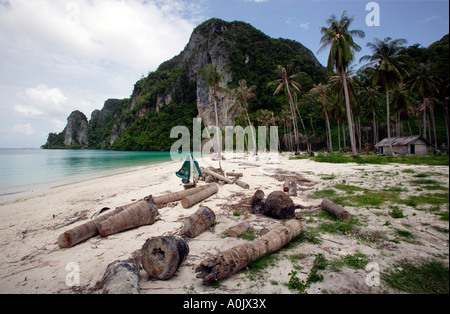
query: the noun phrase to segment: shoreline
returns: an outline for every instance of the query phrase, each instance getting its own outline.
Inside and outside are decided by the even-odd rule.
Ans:
[[[216,212],[216,225],[195,238],[189,240],[190,253],[173,278],[167,281],[150,281],[143,270],[140,275],[141,293],[183,294],[194,293],[296,294],[283,283],[289,282],[289,272],[297,266],[304,270],[297,275],[305,281],[317,254],[323,254],[329,261],[360,252],[365,254],[370,261],[378,263],[383,271],[394,265],[397,260],[404,258],[448,256],[448,233],[440,233],[429,226],[448,230],[448,221],[440,221],[433,211],[421,210],[401,205],[405,218],[394,218],[389,215],[389,202],[377,209],[346,205],[345,209],[357,218],[358,223],[355,228],[361,228],[361,234],[383,234],[378,243],[361,241],[357,234],[321,233],[321,241],[315,244],[305,241],[293,247],[274,253],[276,263],[258,274],[258,280],[253,280],[252,274],[244,271],[224,280],[218,288],[205,285],[196,276],[194,268],[208,256],[248,241],[222,236],[229,228],[245,220],[256,231],[278,225],[281,221],[264,216],[250,214],[246,211],[237,213],[240,203],[260,188],[267,195],[282,188],[283,184],[276,179],[276,172],[296,172],[318,184],[300,193],[292,200],[297,204],[317,206],[322,200],[312,196],[317,192],[333,189],[343,196],[348,195],[335,188],[344,184],[381,192],[390,187],[397,188],[403,186],[402,198],[418,193],[412,185],[406,185],[417,174],[439,173],[434,179],[448,190],[448,167],[436,166],[335,164],[319,163],[309,160],[290,160],[288,154],[279,156],[279,163],[273,168],[262,168],[266,163],[246,159],[221,161],[225,172],[237,171],[244,174],[242,180],[251,186],[248,191],[234,184],[219,185],[219,192],[201,203]],[[132,203],[149,195],[157,196],[183,190],[181,180],[175,174],[183,164],[178,160],[63,185],[0,205],[0,293],[38,293],[43,294],[102,293],[98,285],[108,265],[114,261],[135,258],[149,237],[178,234],[184,224],[184,220],[195,212],[200,204],[184,209],[179,202],[159,210],[161,219],[154,224],[130,230],[104,238],[97,236],[68,249],[60,249],[57,244],[58,235],[90,220],[102,208],[114,208]],[[366,271],[346,267],[338,273],[328,267],[323,273],[325,280],[310,287],[308,293],[321,293],[325,291],[339,293],[397,293],[387,286],[369,287],[365,284]],[[319,230],[321,223],[330,223],[319,215],[305,215],[302,221],[306,231]],[[80,267],[80,283],[73,287],[67,285],[68,266],[73,263]],[[407,229],[416,236],[416,242],[392,241],[397,229]],[[218,166],[218,162],[199,162],[201,166]],[[302,255],[302,260],[293,258]],[[446,206],[441,211],[449,210]],[[415,173],[406,170],[414,169]]]

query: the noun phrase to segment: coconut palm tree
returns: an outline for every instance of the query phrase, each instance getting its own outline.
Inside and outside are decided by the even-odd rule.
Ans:
[[[328,97],[329,85],[326,85],[321,83],[319,84],[313,86],[315,87],[310,90],[310,94],[317,95],[319,96],[321,107],[326,119],[327,128],[328,140],[329,145],[328,146],[328,150],[329,152],[333,152],[331,133],[330,123],[329,118],[327,107],[328,107]]]
[[[379,115],[379,102],[381,98],[379,90],[381,86],[374,86],[376,87],[369,86],[365,86],[360,92],[361,100],[364,104],[366,109],[372,114],[373,128],[373,142],[374,146],[379,142],[378,134],[378,127],[377,118]]]
[[[426,131],[427,111],[427,107],[430,107],[430,111],[432,110],[431,105],[431,99],[437,92],[436,83],[433,76],[430,72],[429,66],[423,63],[419,63],[414,72],[411,76],[412,78],[410,82],[411,84],[411,90],[416,91],[421,99],[423,99],[423,104],[420,111],[423,111],[424,129],[423,133],[425,138],[427,138]],[[432,117],[434,122],[434,115],[433,117]]]
[[[401,54],[404,45],[408,42],[404,39],[397,39],[393,40],[389,36],[383,40],[376,38],[374,39],[374,43],[368,43],[367,46],[372,51],[373,55],[367,55],[361,58],[359,62],[366,61],[370,62],[364,67],[372,67],[374,70],[370,78],[374,84],[384,87],[386,94],[387,122],[388,143],[392,156],[398,156],[393,150],[392,145],[390,127],[390,100],[389,93],[390,89],[397,88],[404,78],[409,74],[407,70],[408,66],[409,58],[406,54]]]
[[[274,95],[278,95],[284,88],[286,96],[290,106],[292,121],[294,129],[295,142],[296,148],[296,152],[300,151],[299,150],[299,142],[298,129],[294,99],[291,88],[296,92],[300,94],[301,92],[301,84],[294,80],[303,72],[299,73],[290,74],[293,66],[289,66],[286,68],[278,64],[277,73],[280,78],[276,80],[269,83],[267,87],[278,84],[277,88],[274,93]]]
[[[332,15],[326,22],[329,27],[322,27],[321,30],[322,37],[320,41],[321,46],[318,53],[330,45],[330,51],[327,66],[329,73],[333,73],[334,68],[342,78],[344,91],[348,123],[353,157],[358,155],[356,148],[356,142],[352,119],[350,104],[350,100],[347,83],[346,82],[346,71],[350,64],[354,59],[354,51],[359,52],[362,48],[353,41],[353,35],[364,39],[365,33],[360,30],[349,30],[350,25],[354,20],[354,18],[349,18],[344,10],[340,20],[337,20],[336,16]]]
[[[220,167],[221,168],[220,160],[222,159],[222,149],[220,141],[221,134],[219,126],[219,120],[217,106],[217,91],[223,90],[220,86],[223,80],[223,75],[218,69],[216,65],[211,64],[207,64],[204,69],[198,69],[197,71],[203,78],[206,82],[210,89],[210,94],[213,100],[214,108],[215,112],[215,116],[217,131],[216,137],[218,141],[217,145],[218,149],[218,155]]]
[[[251,129],[252,138],[253,142],[254,150],[254,156],[257,152],[256,145],[256,138],[254,130],[247,110],[248,106],[248,100],[253,98],[257,98],[256,94],[252,92],[257,88],[256,84],[250,87],[247,87],[247,82],[243,79],[239,81],[239,87],[233,91],[233,95],[236,100],[233,106],[228,111],[233,113],[243,111],[245,114],[249,125]]]
[[[257,145],[261,148],[262,147],[267,147],[268,129],[269,124],[272,122],[272,112],[268,110],[264,109],[261,109],[257,111],[257,119],[260,124],[261,125],[265,127],[266,131],[266,141],[263,146]]]

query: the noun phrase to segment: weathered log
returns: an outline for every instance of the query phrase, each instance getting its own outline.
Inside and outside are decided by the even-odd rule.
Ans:
[[[245,189],[249,189],[249,185],[246,183],[240,180],[237,180],[235,181],[229,178],[223,176],[212,170],[204,168],[201,168],[202,173],[212,176],[215,178],[228,184],[232,184],[235,183],[241,187]]]
[[[243,222],[239,224],[227,231],[227,236],[232,237],[238,237],[250,229],[250,224],[247,222]]]
[[[234,183],[239,186],[243,188],[244,189],[249,189],[250,187],[250,185],[246,183],[241,180],[236,180]]]
[[[150,196],[138,202],[124,206],[122,211],[101,222],[97,223],[97,227],[99,234],[103,237],[121,232],[133,228],[141,226],[154,224],[158,215],[158,209],[151,196]]]
[[[229,178],[230,176],[232,177],[236,177],[238,178],[243,177],[243,173],[227,172],[226,173],[226,174]]]
[[[209,187],[211,185],[207,184],[209,185],[205,185],[199,186],[191,189],[170,193],[155,197],[154,196],[154,201],[156,205],[158,205],[167,204],[172,202],[179,201],[186,197],[201,191]]]
[[[296,180],[290,180],[289,183],[288,195],[291,196],[297,196],[297,184]]]
[[[161,280],[167,280],[171,278],[188,255],[189,251],[189,246],[183,238],[178,236],[166,236],[162,237],[156,237],[148,239],[142,248],[142,264],[145,271],[146,271],[150,278]]]
[[[265,206],[264,199],[265,195],[263,191],[261,190],[257,190],[254,194],[251,200],[251,202],[252,212],[255,214],[263,214],[264,212]]]
[[[326,198],[325,199],[324,198],[321,205],[322,209],[326,211],[338,219],[344,221],[350,221],[352,220],[352,216],[348,211],[344,210],[341,206],[334,203],[330,200]]]
[[[182,234],[187,236],[191,238],[195,238],[196,237],[208,229],[214,222],[216,218],[214,211],[207,207],[202,207],[192,215],[186,219],[182,232]]]
[[[283,192],[279,191],[275,191],[270,194],[267,198],[265,204],[264,214],[270,217],[280,219],[287,219],[295,217],[295,206],[291,198]]]
[[[267,228],[263,228],[259,231],[259,235],[262,236],[270,232],[271,231]]]
[[[218,192],[218,187],[216,184],[212,184],[205,189],[201,191],[186,197],[181,200],[181,203],[184,208],[189,208],[198,203],[215,194]]]
[[[139,275],[140,269],[139,264],[135,261],[117,261],[108,265],[102,280],[103,294],[139,294]]]
[[[58,244],[60,248],[69,248],[89,239],[99,234],[97,227],[98,224],[103,221],[108,219],[124,210],[124,207],[118,207],[113,211],[100,216],[91,221],[85,223],[81,225],[67,231],[60,235],[58,239]]]
[[[202,278],[204,283],[210,284],[216,281],[230,276],[235,274],[244,268],[250,263],[256,261],[269,253],[279,250],[302,232],[303,226],[299,220],[289,220],[286,224],[275,228],[261,237],[251,242],[237,246],[213,256],[205,260],[194,269],[197,274],[196,278]]]

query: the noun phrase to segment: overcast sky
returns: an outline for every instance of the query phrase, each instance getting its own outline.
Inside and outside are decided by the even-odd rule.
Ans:
[[[366,38],[356,40],[363,47],[376,37],[406,38],[409,45],[418,43],[426,47],[449,32],[449,2],[445,0],[428,1],[384,0],[375,1],[379,9],[379,25],[369,26],[366,21],[369,14],[369,24],[377,23],[377,8],[367,5],[372,1],[314,0],[116,0],[0,0],[0,148],[37,147],[45,143],[48,132],[61,132],[65,126],[69,114],[74,110],[81,110],[89,119],[93,110],[102,108],[105,100],[109,98],[126,98],[130,96],[136,81],[182,51],[195,27],[209,18],[216,17],[229,21],[240,20],[247,22],[274,38],[284,37],[298,41],[313,51],[321,63],[325,65],[328,54],[327,50],[317,54],[320,38],[320,29],[331,14],[341,16],[344,10],[356,19],[351,28],[364,30]],[[365,49],[357,58],[370,52]]]

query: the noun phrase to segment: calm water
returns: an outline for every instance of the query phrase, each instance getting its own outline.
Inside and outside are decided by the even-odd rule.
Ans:
[[[122,152],[87,150],[52,150],[30,149],[0,149],[0,196],[10,195],[21,192],[25,192],[37,187],[51,184],[55,185],[70,181],[92,177],[120,170],[125,170],[128,168],[135,168],[170,161],[170,152]]]

